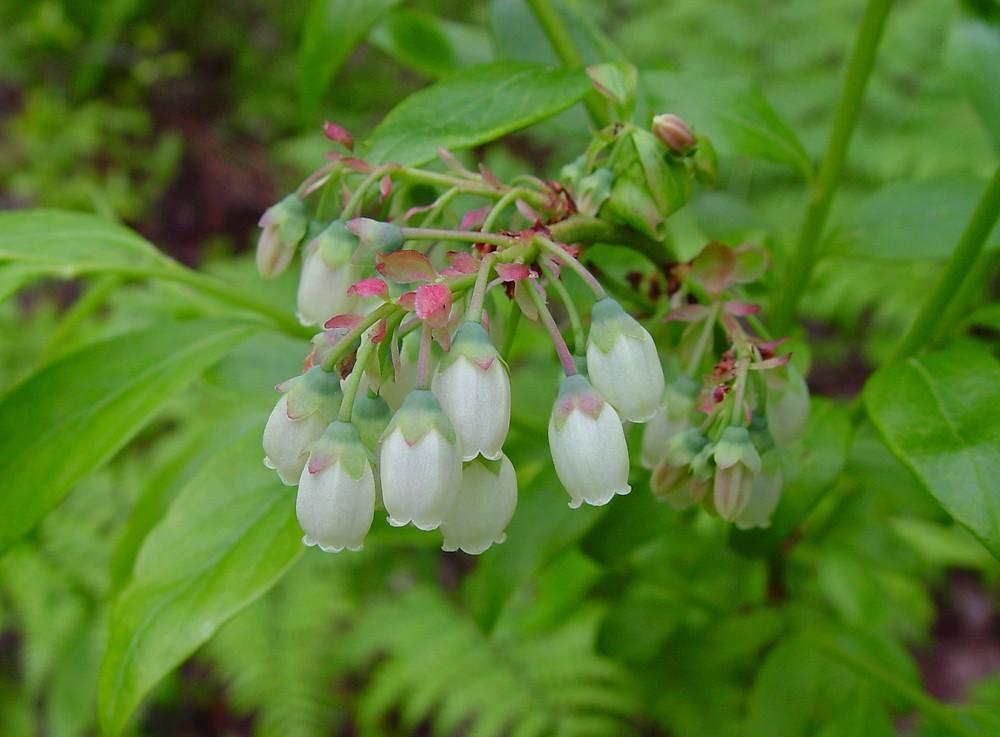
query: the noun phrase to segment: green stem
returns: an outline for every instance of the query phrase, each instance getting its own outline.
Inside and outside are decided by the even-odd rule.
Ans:
[[[706,318],[703,327],[693,351],[686,370],[686,375],[693,378],[697,378],[696,373],[703,360],[705,352],[708,347],[710,339],[713,333],[718,313],[719,306],[716,302],[712,307],[709,314]]]
[[[543,237],[537,237],[537,241],[543,250],[547,251],[561,263],[575,272],[594,293],[598,300],[606,298],[606,292],[603,287],[593,274],[577,259],[553,242]]]
[[[473,291],[469,300],[468,309],[466,315],[466,320],[478,323],[481,319],[484,303],[485,290],[492,267],[496,257],[495,253],[490,253],[483,257],[476,279]]]
[[[385,303],[364,317],[362,321],[343,337],[326,357],[322,365],[323,370],[328,372],[333,371],[336,365],[350,350],[357,339],[369,328],[380,320],[389,317],[397,310],[404,309],[392,303]]]
[[[501,352],[501,356],[506,362],[509,358],[518,327],[522,316],[522,312],[516,300],[512,305],[508,319],[504,335],[504,340]]]
[[[484,233],[473,231],[466,231],[430,228],[406,227],[401,229],[404,240],[437,240],[476,243],[485,243],[502,247],[512,246],[518,243],[518,239],[498,234]]]
[[[970,271],[981,253],[989,235],[1000,214],[1000,166],[998,166],[953,252],[937,284],[924,301],[916,318],[894,353],[894,360],[900,360],[910,356],[931,342],[942,317],[949,305],[963,288]]]
[[[550,226],[550,234],[554,240],[566,243],[602,243],[627,247],[641,254],[657,267],[664,275],[668,275],[675,262],[673,255],[664,243],[651,239],[632,229],[612,224],[598,218],[582,215],[575,215]]]
[[[345,385],[338,416],[338,421],[347,423],[351,421],[353,408],[366,365],[376,345],[367,336],[363,336],[360,347],[357,352],[355,363]]]
[[[859,115],[867,84],[893,0],[868,0],[852,52],[843,86],[834,117],[825,153],[818,173],[812,185],[807,208],[795,250],[791,255],[785,286],[776,316],[778,334],[786,331],[794,320],[798,305],[810,278],[818,253],[822,234],[833,198],[839,184],[848,147]]]
[[[574,338],[574,353],[581,354],[585,349],[585,336],[581,318],[575,304],[563,282],[557,277],[549,267],[543,265],[543,270],[549,282],[563,303],[569,317]]]
[[[549,0],[526,0],[557,56],[568,68],[584,68],[584,61],[574,45],[570,35],[558,12]],[[606,105],[596,91],[592,91],[583,99],[591,120],[596,127],[603,128],[611,122]]]
[[[496,221],[505,209],[520,196],[520,189],[513,189],[504,195],[498,200],[485,219],[481,229],[483,231],[492,231]]]
[[[349,218],[354,217],[356,212],[360,215],[360,207],[362,206],[364,198],[372,184],[378,180],[392,169],[392,165],[386,165],[376,168],[365,178],[354,192],[343,208],[343,218]]]

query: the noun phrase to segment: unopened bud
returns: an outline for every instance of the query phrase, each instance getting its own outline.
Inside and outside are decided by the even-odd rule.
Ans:
[[[696,138],[687,124],[678,116],[671,114],[662,114],[654,117],[652,127],[653,134],[669,149],[677,155],[684,155],[697,145]]]
[[[733,426],[726,428],[721,438],[716,444],[712,452],[716,467],[713,498],[715,509],[722,518],[728,521],[734,521],[742,512],[748,501],[754,477],[761,471],[761,460],[746,428]]]
[[[259,224],[262,230],[257,246],[256,261],[259,273],[265,278],[272,278],[284,271],[292,260],[296,249],[305,236],[308,228],[308,220],[305,204],[293,193],[269,208],[260,219]]]
[[[402,245],[403,239],[402,231],[400,227],[391,223],[383,222],[367,218],[354,218],[347,223],[347,228],[359,238],[360,247],[368,251],[390,252],[397,249]]]

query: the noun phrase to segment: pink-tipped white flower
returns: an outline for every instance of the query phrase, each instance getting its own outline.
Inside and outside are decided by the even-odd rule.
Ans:
[[[349,262],[357,245],[357,237],[350,233],[341,221],[334,221],[306,246],[297,295],[297,317],[303,325],[321,325],[334,315],[350,312],[354,299],[348,295],[348,288],[359,278],[359,271]]]
[[[470,461],[480,454],[490,460],[498,459],[509,429],[511,405],[510,379],[507,370],[484,328],[478,323],[466,322],[457,331],[450,350],[440,362],[433,378],[432,389],[455,428],[464,460]]]
[[[411,523],[421,530],[431,530],[440,526],[455,497],[461,482],[461,456],[453,426],[430,391],[417,389],[411,392],[390,422],[382,438],[379,465],[383,501],[390,525],[401,526]]]
[[[650,334],[613,299],[605,298],[594,304],[587,348],[587,369],[591,380],[601,395],[617,409],[625,419],[635,422],[647,422],[656,414],[665,386],[663,371],[655,345]]]
[[[328,552],[338,552],[344,549],[360,550],[373,519],[376,497],[374,473],[357,430],[351,424],[334,421],[317,441],[301,474],[296,502],[296,511],[299,523],[304,532],[303,543],[309,546],[315,545]]]
[[[308,228],[308,220],[305,205],[295,194],[288,196],[268,209],[260,218],[259,225],[262,229],[257,245],[256,260],[259,273],[265,278],[272,278],[283,272],[290,263],[299,244],[305,236]]]
[[[725,429],[721,438],[714,447],[713,454],[716,468],[713,489],[713,500],[716,511],[724,519],[731,522],[736,520],[744,510],[749,500],[755,476],[761,472],[761,460],[746,428],[733,426]]]
[[[482,553],[492,545],[504,542],[506,536],[504,531],[515,511],[517,499],[517,480],[515,471],[509,459],[502,453],[498,460],[486,461],[480,458],[464,465],[460,488],[442,523],[443,542],[442,549],[446,551],[460,550],[475,555]]]
[[[325,428],[336,418],[342,395],[339,378],[332,372],[325,372],[318,366],[312,368],[304,374],[279,384],[278,390],[284,392],[270,414],[263,433],[264,462],[267,467],[276,470],[283,483],[290,486],[297,484],[304,468],[311,446],[322,434]]]
[[[629,459],[622,423],[615,409],[597,393],[586,378],[579,374],[563,378],[548,426],[549,445],[557,475],[571,497],[569,507],[576,508],[584,502],[596,506],[604,505],[616,494],[628,494],[631,488],[628,483]]]

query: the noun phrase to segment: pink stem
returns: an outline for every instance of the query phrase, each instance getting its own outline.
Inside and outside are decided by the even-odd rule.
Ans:
[[[575,362],[552,316],[545,303],[545,292],[541,286],[536,283],[528,285],[529,292],[541,318],[542,322],[549,334],[565,375],[570,376],[578,373]]]
[[[431,338],[431,327],[425,322],[422,329],[418,358],[416,384],[418,389],[427,389],[429,382],[428,370]]]

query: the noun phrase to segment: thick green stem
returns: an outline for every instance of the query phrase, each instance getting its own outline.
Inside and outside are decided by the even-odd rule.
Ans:
[[[554,240],[566,243],[601,243],[626,247],[639,253],[648,259],[666,276],[675,262],[673,255],[664,243],[651,239],[630,228],[616,225],[601,219],[582,215],[575,215],[550,226],[550,234]]]
[[[351,421],[354,404],[367,363],[376,346],[366,335],[362,340],[356,356],[354,366],[348,378],[344,388],[344,392],[338,415],[338,421],[347,423]]]
[[[486,243],[502,247],[512,246],[520,242],[515,238],[498,234],[443,229],[429,228],[403,227],[401,236],[406,240],[436,240],[475,243]]]
[[[391,303],[385,303],[370,313],[338,342],[334,348],[325,358],[322,365],[323,370],[328,372],[333,371],[337,363],[350,351],[354,342],[369,328],[380,320],[389,317],[397,310],[402,311],[403,308]]]
[[[812,184],[807,208],[795,250],[791,255],[784,287],[776,315],[778,333],[785,332],[793,322],[798,305],[810,278],[818,253],[823,231],[834,195],[838,187],[850,140],[860,113],[866,87],[893,0],[868,0],[851,56],[843,86],[834,117],[824,157],[817,176]]]
[[[529,6],[557,56],[566,67],[581,68],[585,66],[583,58],[578,52],[564,23],[558,12],[549,0],[526,0]],[[603,128],[611,122],[605,102],[596,91],[592,91],[583,100],[593,124],[599,128]]]
[[[482,315],[486,287],[496,256],[492,253],[484,256],[480,265],[473,291],[469,301],[468,309],[466,315],[466,320],[474,322],[480,322]]]
[[[501,351],[501,356],[505,361],[509,359],[518,327],[522,316],[522,312],[517,302],[513,302],[505,329],[503,345]]]
[[[930,343],[948,306],[962,289],[989,236],[1000,214],[1000,166],[994,174],[956,246],[937,284],[924,301],[919,313],[894,353],[894,360],[900,360],[913,354]]]

